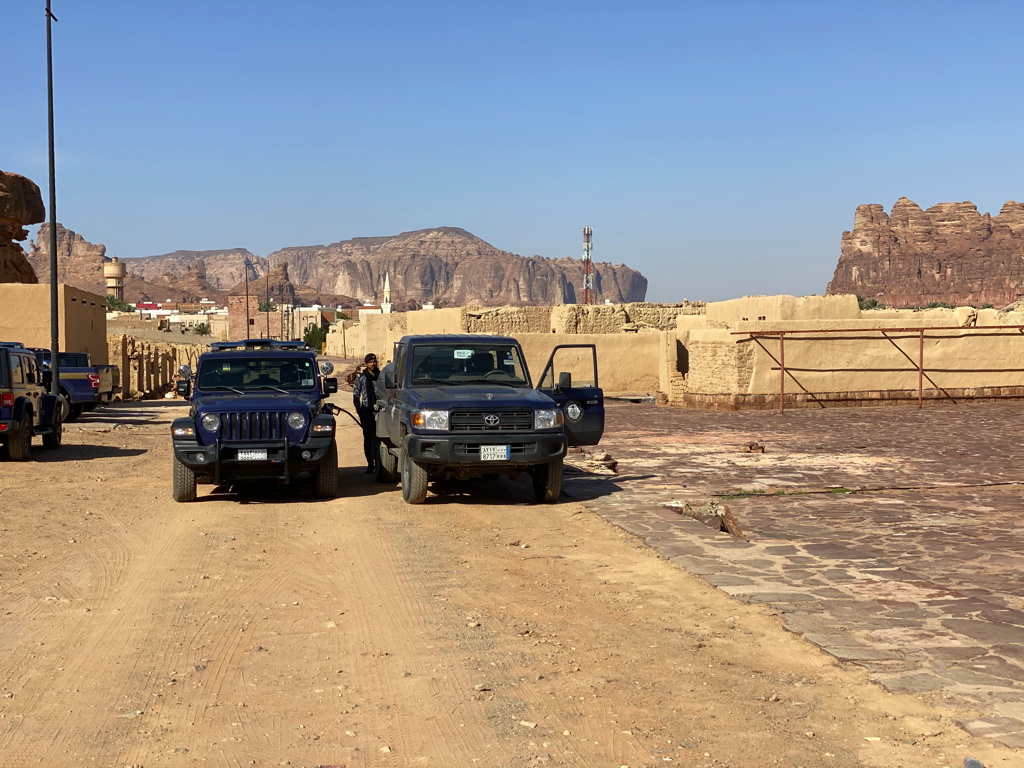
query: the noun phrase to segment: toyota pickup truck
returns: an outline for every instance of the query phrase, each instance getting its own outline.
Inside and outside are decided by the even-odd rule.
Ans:
[[[505,474],[513,478],[528,472],[538,503],[552,503],[561,495],[564,457],[568,446],[593,445],[599,442],[604,430],[604,397],[598,385],[596,347],[584,344],[556,346],[535,388],[521,346],[513,337],[473,335],[407,335],[396,343],[392,362],[385,366],[380,376],[376,433],[379,440],[378,480],[390,483],[400,479],[404,501],[413,505],[425,502],[430,480],[463,479],[483,475]],[[574,364],[555,375],[562,357]]]
[[[70,422],[76,419],[85,411],[91,411],[103,404],[111,402],[120,385],[119,367],[112,365],[92,365],[88,353],[66,352],[59,352],[59,373],[60,394],[63,399],[63,421]],[[43,348],[32,349],[42,369],[51,369],[51,350]]]

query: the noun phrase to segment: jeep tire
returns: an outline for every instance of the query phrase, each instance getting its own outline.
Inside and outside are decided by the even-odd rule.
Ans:
[[[324,459],[314,473],[314,494],[316,498],[325,499],[332,499],[337,495],[338,481],[338,451],[336,442],[332,441],[331,445]]]
[[[7,443],[9,458],[13,461],[26,461],[31,457],[32,439],[32,419],[30,414],[24,414],[18,428],[9,438]]]
[[[530,471],[533,489],[538,503],[553,503],[557,501],[561,494],[563,474],[563,458],[558,458],[549,462],[531,467]]]
[[[53,422],[51,426],[51,432],[43,436],[43,447],[48,450],[52,450],[60,448],[62,444],[63,426],[62,422],[57,413],[53,414]]]
[[[196,500],[197,496],[197,483],[195,473],[192,469],[179,461],[177,457],[173,457],[172,494],[173,499],[177,502],[191,502]]]
[[[426,469],[411,459],[403,445],[400,453],[399,462],[401,470],[401,486],[403,498],[408,504],[421,504],[425,501],[427,493],[428,474]]]
[[[378,446],[379,457],[376,466],[376,478],[379,483],[394,483],[398,481],[400,476],[398,462],[398,458],[394,455],[383,441],[379,441]]]

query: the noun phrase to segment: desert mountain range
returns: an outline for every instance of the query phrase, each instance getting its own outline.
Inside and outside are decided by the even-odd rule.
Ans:
[[[582,284],[582,263],[579,259],[524,257],[500,250],[461,228],[442,227],[403,233],[395,236],[357,238],[327,245],[288,247],[261,258],[244,249],[184,251],[123,260],[128,272],[125,289],[125,300],[186,301],[205,297],[216,300],[245,292],[247,272],[250,292],[261,296],[269,283],[269,296],[276,300],[351,306],[382,301],[385,276],[390,276],[393,302],[400,308],[410,308],[429,301],[444,305],[539,305],[577,302]],[[101,266],[106,257],[106,247],[90,243],[73,231],[58,224],[57,246],[61,281],[89,291],[105,293]],[[642,274],[625,266],[594,262],[596,301],[631,302],[644,300],[648,282]],[[49,225],[43,225],[27,256],[41,282],[49,282]]]

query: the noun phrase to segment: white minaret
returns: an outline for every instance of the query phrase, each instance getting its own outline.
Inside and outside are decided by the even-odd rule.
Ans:
[[[382,313],[388,314],[392,313],[393,304],[392,303],[390,283],[388,274],[386,272],[383,293],[383,301],[381,305]]]

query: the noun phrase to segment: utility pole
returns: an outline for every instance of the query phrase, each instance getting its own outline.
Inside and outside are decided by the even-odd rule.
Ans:
[[[266,338],[270,339],[270,319],[269,321],[270,311],[269,286],[269,268],[266,275],[265,292],[265,303],[264,308],[266,312]]]
[[[49,197],[50,219],[49,239],[50,259],[50,301],[52,394],[59,397],[60,389],[58,286],[57,232],[54,134],[53,82],[52,43],[52,21],[57,21],[50,8],[50,0],[46,0],[47,80],[48,112]]]
[[[589,227],[583,227],[583,289],[582,304],[586,305],[590,305],[594,303],[594,293],[592,263],[591,259],[592,239],[592,229]]]
[[[250,321],[249,292],[248,288],[249,284],[249,262],[248,257],[243,257],[245,284],[245,301],[246,323],[244,334],[242,340],[248,339],[250,334],[249,329]]]

